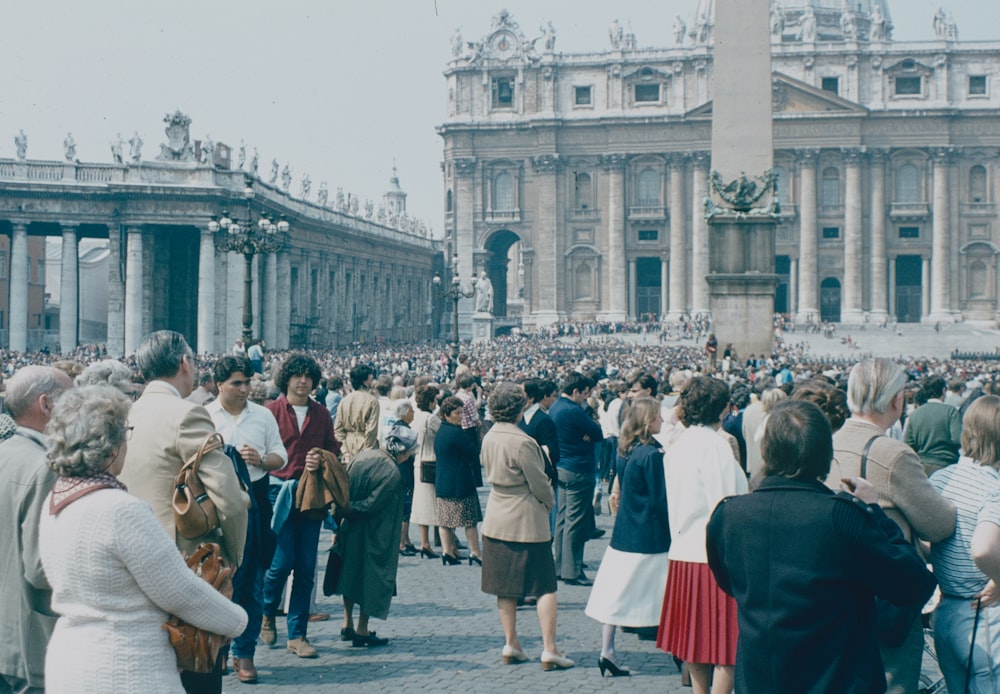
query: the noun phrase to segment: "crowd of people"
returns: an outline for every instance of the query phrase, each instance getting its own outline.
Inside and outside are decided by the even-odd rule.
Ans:
[[[687,328],[700,336],[695,345],[637,344],[585,326],[557,326],[556,334],[522,334],[467,348],[455,359],[436,344],[380,344],[322,351],[276,352],[239,343],[227,355],[195,355],[180,333],[156,331],[126,360],[109,359],[96,347],[66,355],[4,354],[5,413],[0,420],[0,499],[13,534],[0,540],[9,559],[0,578],[0,691],[98,691],[131,682],[148,691],[221,691],[222,673],[231,667],[241,683],[260,679],[254,661],[257,645],[276,646],[283,607],[288,657],[316,658],[307,629],[321,615],[315,606],[320,536],[325,523],[335,535],[321,590],[344,601],[341,639],[360,649],[387,646],[369,623],[389,616],[400,555],[479,567],[482,592],[495,597],[503,640],[499,661],[510,666],[530,660],[517,634],[517,607],[533,604],[542,630],[541,668],[560,671],[576,664],[557,644],[558,583],[591,588],[586,610],[601,633],[600,675],[629,676],[614,639],[619,628],[638,632],[681,663],[695,691],[915,691],[924,644],[921,610],[937,584],[941,588],[933,627],[940,666],[950,691],[992,691],[1000,681],[1000,452],[1000,391],[995,360],[815,359],[800,345],[781,345],[774,354],[741,356],[716,341],[707,322],[696,316]],[[163,623],[170,615],[231,641],[204,671],[179,670]],[[174,496],[180,468],[194,459],[214,523],[193,538],[178,526]],[[234,572],[231,599],[197,577],[182,560],[211,541]],[[610,543],[593,579],[583,563],[585,544],[603,535],[594,518],[606,509],[616,516]],[[478,493],[485,484],[490,490],[484,511]]]

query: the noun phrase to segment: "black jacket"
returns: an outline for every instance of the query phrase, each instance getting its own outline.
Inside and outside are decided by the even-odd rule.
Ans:
[[[662,450],[657,446],[643,444],[635,447],[627,458],[619,459],[618,473],[620,477],[621,493],[620,507],[616,517],[610,546],[618,551],[647,554],[668,552],[671,540],[669,525]]]
[[[480,468],[479,450],[467,431],[444,420],[435,436],[434,445],[436,460],[435,484],[436,496],[446,498],[459,498],[471,496],[477,493],[476,481],[474,468]]]
[[[922,606],[933,591],[936,580],[897,527],[876,505],[867,505],[852,497],[831,492],[821,483],[767,476],[754,493],[722,500],[713,513],[707,529],[708,562],[720,586],[737,600],[739,633],[735,678],[736,691],[745,693],[792,694],[837,692],[842,694],[884,692],[886,684],[877,638],[874,599],[875,595],[898,605]]]

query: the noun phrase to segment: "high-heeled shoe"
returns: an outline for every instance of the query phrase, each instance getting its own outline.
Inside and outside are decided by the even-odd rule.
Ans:
[[[555,654],[547,651],[543,651],[541,657],[541,668],[546,671],[561,669],[567,669],[572,668],[575,664],[573,660],[564,656]]]
[[[461,561],[458,557],[450,555],[446,553],[441,553],[442,565],[458,565]]]
[[[610,672],[612,677],[626,677],[631,676],[630,670],[621,667],[609,659],[602,656],[599,659],[599,668],[602,678],[605,676],[606,671]]]
[[[527,656],[522,650],[505,645],[502,650],[502,660],[505,665],[517,664],[525,662],[529,659]]]
[[[482,566],[482,562],[480,557],[476,555],[470,554],[468,560],[470,566],[477,565]]]
[[[428,548],[421,547],[419,550],[419,553],[422,558],[431,559],[437,558],[438,555]]]

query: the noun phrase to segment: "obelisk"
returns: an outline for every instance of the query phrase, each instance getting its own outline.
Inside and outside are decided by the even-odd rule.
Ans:
[[[706,203],[710,242],[708,281],[714,331],[720,344],[732,343],[741,354],[772,353],[774,297],[778,279],[774,272],[774,246],[777,203],[774,186],[771,68],[770,0],[716,0],[714,35],[710,201]]]

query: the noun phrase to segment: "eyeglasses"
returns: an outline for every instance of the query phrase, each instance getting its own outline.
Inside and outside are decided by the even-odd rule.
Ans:
[[[125,440],[129,442],[132,438],[133,430],[134,430],[134,426],[127,426],[125,432]]]

